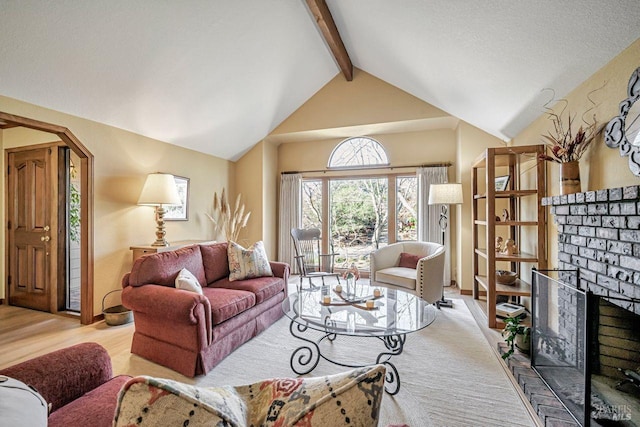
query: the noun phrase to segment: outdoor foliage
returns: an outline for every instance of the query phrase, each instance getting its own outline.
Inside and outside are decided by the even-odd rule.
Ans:
[[[78,187],[75,183],[71,183],[70,186],[69,217],[69,236],[71,240],[76,243],[80,243],[80,192]]]
[[[331,233],[330,252],[337,253],[336,264],[337,268],[348,268],[352,263],[361,269],[368,269],[368,254],[373,250],[385,245],[389,242],[388,231],[389,212],[388,199],[388,182],[387,177],[339,179],[329,180],[330,208],[329,216]],[[417,179],[413,176],[397,177],[396,206],[398,240],[416,240],[417,196]],[[322,228],[322,180],[305,180],[302,185],[303,197],[303,228]]]

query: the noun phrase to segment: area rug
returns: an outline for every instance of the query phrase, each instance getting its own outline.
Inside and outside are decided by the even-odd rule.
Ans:
[[[471,314],[463,301],[456,299],[453,307],[440,310],[434,323],[421,331],[408,335],[403,354],[392,359],[399,372],[401,383],[400,392],[394,396],[384,395],[379,426],[405,423],[413,427],[436,426],[533,426],[527,411]],[[288,318],[283,318],[257,337],[241,346],[207,375],[186,381],[202,386],[241,385],[267,378],[295,376],[290,367],[290,355],[302,342],[290,335]],[[334,356],[375,362],[375,357],[382,348],[382,343],[375,339],[346,337],[332,344]],[[331,374],[347,370],[322,360],[308,376]]]

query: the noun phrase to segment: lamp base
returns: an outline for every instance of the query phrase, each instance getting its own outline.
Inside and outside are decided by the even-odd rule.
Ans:
[[[158,247],[165,247],[169,246],[169,242],[163,237],[166,235],[164,219],[164,215],[166,211],[162,205],[156,206],[155,214],[157,226],[156,227],[156,238],[155,242],[151,244],[151,246]]]
[[[439,300],[435,303],[438,309],[439,309],[442,307],[452,308],[453,307],[453,303],[452,300],[451,300],[443,298],[440,300]]]

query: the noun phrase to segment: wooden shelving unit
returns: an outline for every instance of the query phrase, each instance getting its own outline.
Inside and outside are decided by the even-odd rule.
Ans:
[[[531,297],[531,285],[523,279],[525,271],[530,277],[530,268],[547,269],[546,252],[546,214],[541,202],[545,194],[546,182],[544,161],[538,159],[545,151],[545,145],[523,146],[488,148],[477,158],[472,167],[473,221],[473,265],[474,277],[473,296],[486,315],[489,328],[504,328],[504,322],[496,316],[496,307],[499,297],[520,301],[523,297]],[[521,250],[516,254],[508,255],[495,251],[496,236],[514,239],[517,245],[521,248],[521,238],[526,238],[526,252]],[[504,285],[496,283],[496,272],[499,268],[517,272],[518,278],[514,285]],[[496,191],[495,184],[496,177],[509,175],[508,188],[504,191]],[[500,213],[504,208],[509,212],[509,219],[505,221],[500,218]]]

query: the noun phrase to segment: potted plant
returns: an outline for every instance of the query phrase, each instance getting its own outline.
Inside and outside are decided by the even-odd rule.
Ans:
[[[502,334],[509,348],[501,357],[505,360],[514,353],[516,347],[524,353],[528,354],[530,350],[530,327],[520,324],[521,320],[520,315],[515,317],[507,317],[505,320],[505,326],[502,332]]]

